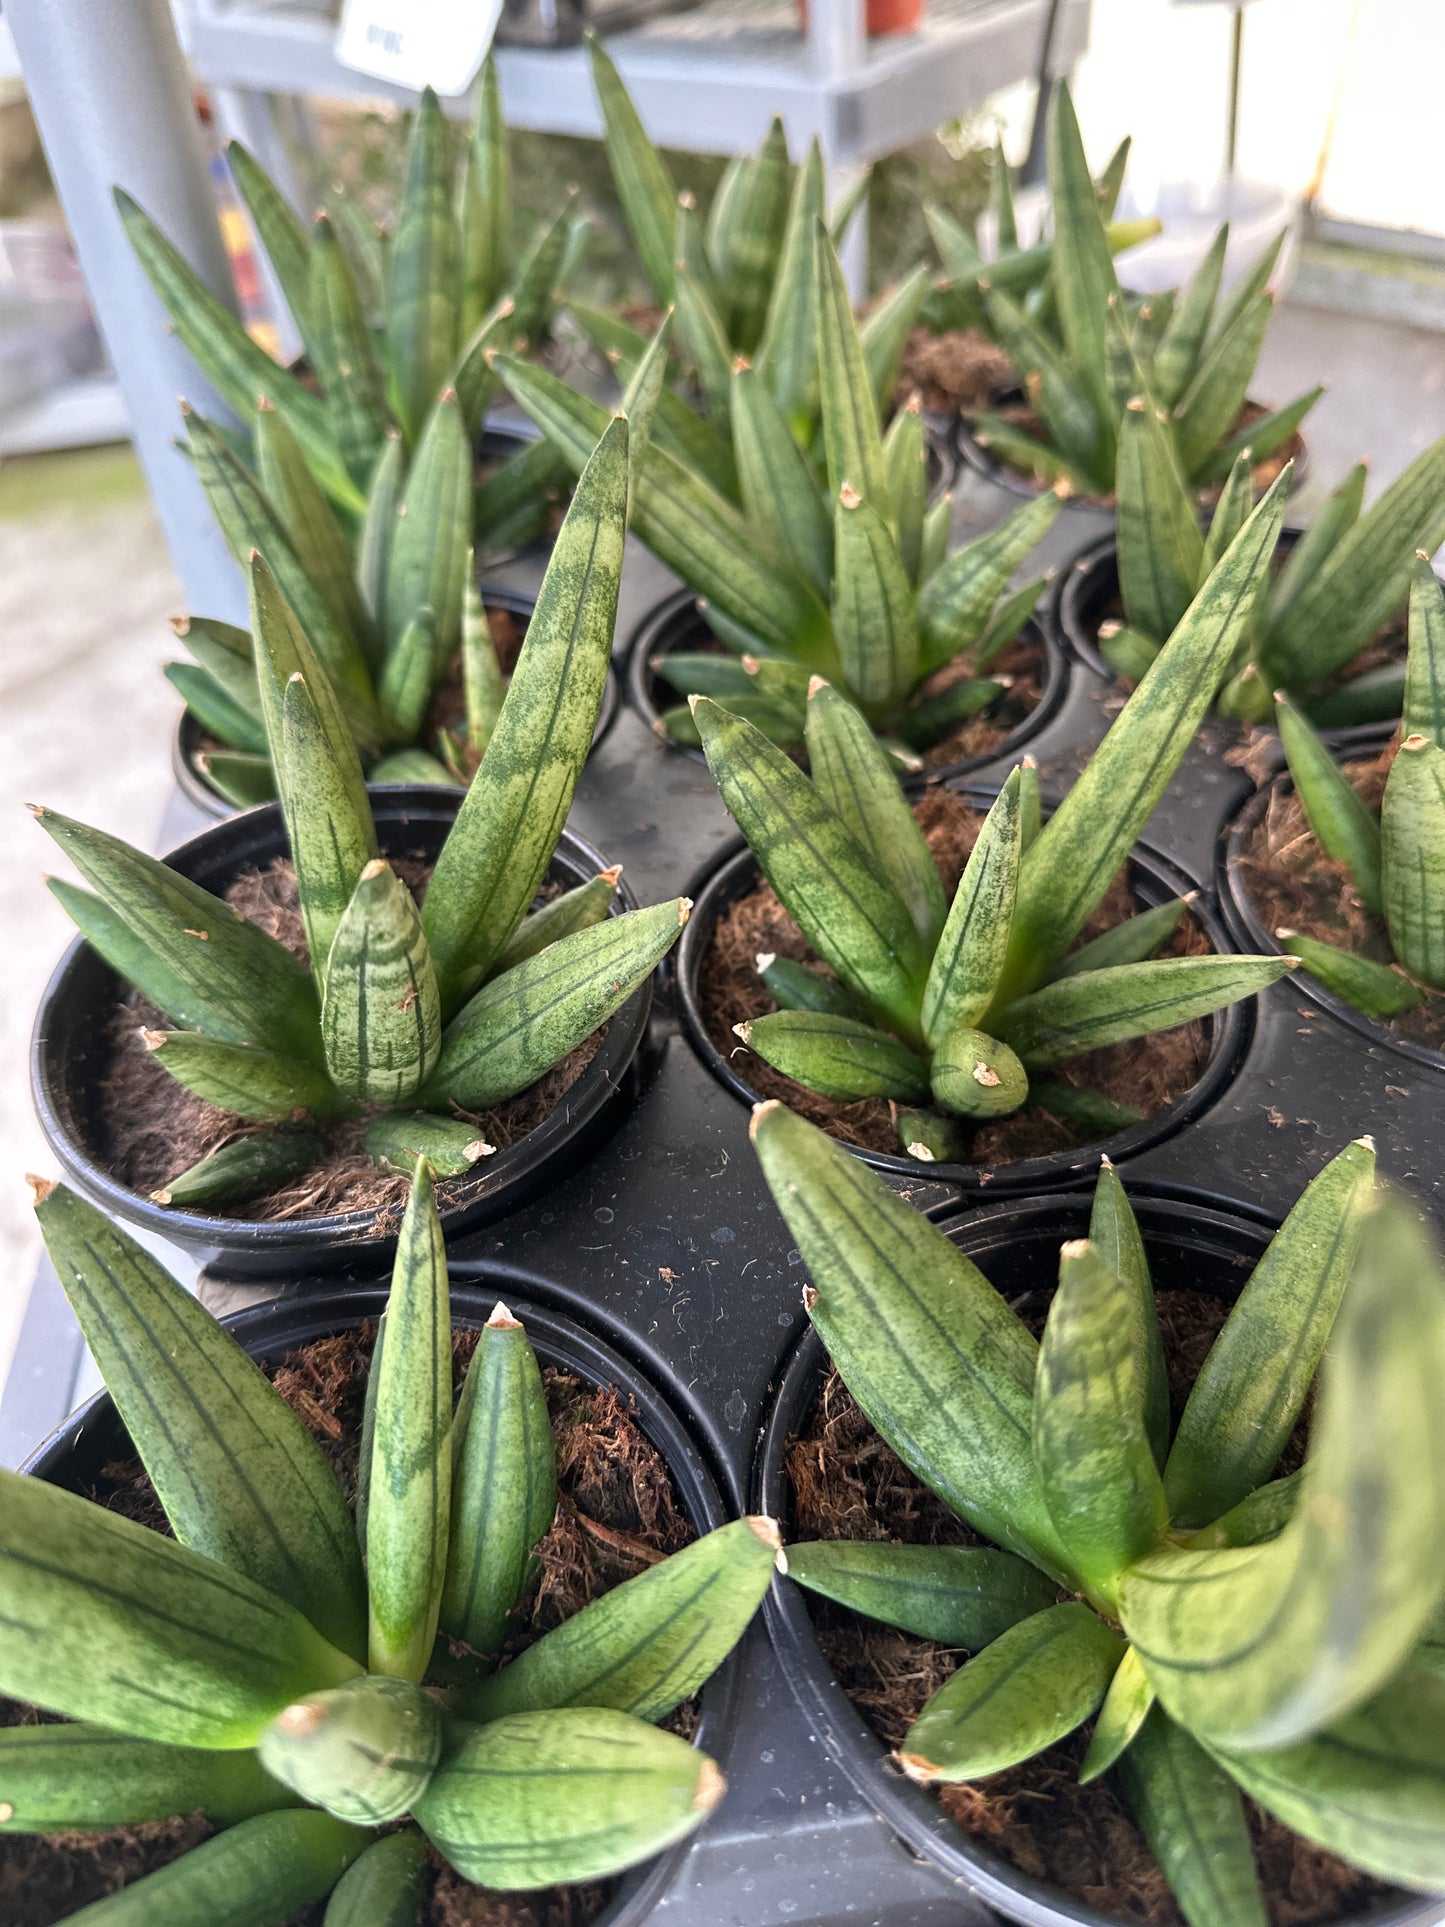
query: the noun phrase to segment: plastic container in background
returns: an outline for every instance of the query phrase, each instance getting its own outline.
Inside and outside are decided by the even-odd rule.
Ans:
[[[1283,227],[1289,229],[1269,286],[1281,297],[1293,280],[1300,244],[1300,205],[1296,196],[1282,187],[1233,175],[1207,184],[1191,181],[1153,182],[1126,180],[1118,205],[1118,219],[1157,217],[1163,224],[1163,232],[1118,256],[1116,266],[1121,285],[1140,294],[1177,288],[1187,282],[1201,263],[1222,221],[1231,223],[1221,285],[1226,290],[1239,279]]]

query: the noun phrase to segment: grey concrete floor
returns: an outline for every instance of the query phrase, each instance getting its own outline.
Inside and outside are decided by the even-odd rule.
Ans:
[[[0,699],[5,749],[0,780],[12,859],[0,871],[0,1347],[0,1380],[8,1362],[38,1250],[21,1173],[54,1168],[31,1117],[25,1056],[35,1004],[67,937],[67,922],[42,885],[51,846],[20,810],[22,801],[39,800],[143,844],[153,843],[170,786],[168,741],[177,706],[159,668],[174,652],[164,617],[178,606],[178,587],[138,471],[126,449],[11,464],[0,471]],[[1282,401],[1323,378],[1332,384],[1307,425],[1312,463],[1301,506],[1312,507],[1362,454],[1372,459],[1372,492],[1445,431],[1445,335],[1284,304],[1262,356],[1257,394]]]

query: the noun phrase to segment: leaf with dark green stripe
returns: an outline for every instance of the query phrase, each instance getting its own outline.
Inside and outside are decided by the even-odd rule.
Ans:
[[[1162,1468],[1168,1453],[1171,1422],[1171,1400],[1156,1303],[1149,1266],[1138,1224],[1115,1168],[1106,1156],[1101,1162],[1091,1209],[1088,1239],[1126,1294],[1130,1304],[1126,1316],[1134,1362],[1131,1374],[1142,1395],[1145,1428],[1155,1462]],[[1041,1101],[1035,1086],[1035,1101]]]
[[[608,1707],[646,1721],[658,1721],[701,1688],[742,1636],[781,1561],[779,1531],[772,1519],[742,1518],[717,1529],[604,1594],[545,1635],[499,1671],[471,1688],[460,1703],[463,1717],[489,1721],[509,1714],[561,1707]]]
[[[1053,982],[1087,971],[1148,960],[1158,952],[1178,927],[1191,898],[1176,898],[1125,919],[1097,937],[1069,952],[1050,974],[1049,982]]]
[[[218,1828],[293,1803],[290,1794],[263,1770],[252,1752],[218,1752],[128,1737],[82,1722],[9,1727],[0,1732],[0,1783],[4,1786],[6,1817],[0,1820],[0,1834],[102,1830],[164,1821],[200,1808]]]
[[[599,873],[584,883],[551,899],[524,919],[497,960],[492,975],[498,975],[542,951],[562,937],[600,923],[610,912],[616,897],[621,865]]]
[[[874,1426],[917,1476],[981,1533],[1059,1577],[1065,1564],[1038,1485],[1030,1444],[1036,1344],[1017,1315],[948,1239],[846,1150],[779,1104],[768,1104],[753,1113],[752,1137],[765,1177],[813,1280],[806,1302],[809,1315],[842,1377]]]
[[[407,152],[405,185],[391,254],[384,339],[390,403],[409,441],[415,441],[451,370],[457,350],[460,237],[451,197],[451,138],[435,92],[427,88],[414,116]]]
[[[308,973],[280,944],[225,903],[169,867],[114,838],[47,809],[35,809],[37,820],[98,893],[99,903],[68,885],[51,886],[104,957],[177,1023],[203,1029],[220,1041],[264,1047],[319,1063],[318,1004]]]
[[[899,283],[879,297],[859,325],[859,338],[872,386],[875,406],[881,421],[891,412],[904,349],[934,280],[926,265],[919,264]]]
[[[440,1053],[441,1023],[439,993],[416,906],[410,891],[385,862],[377,858],[364,867],[332,941],[325,968],[322,1010],[322,1032],[328,1071],[337,1088],[367,1103],[393,1105],[406,1102],[430,1074]]]
[[[385,611],[386,577],[390,548],[406,472],[406,447],[399,430],[388,429],[372,471],[365,514],[358,539],[356,571],[358,585],[378,642]],[[372,660],[373,669],[379,668],[379,646]]]
[[[1266,1544],[1213,1551],[1170,1550],[1152,1554],[1126,1574],[1121,1591],[1122,1620],[1167,1710],[1201,1740],[1227,1749],[1287,1747],[1338,1720],[1378,1690],[1405,1661],[1438,1606],[1445,1580],[1445,1456],[1440,1453],[1439,1385],[1445,1372],[1445,1274],[1420,1222],[1404,1204],[1388,1200],[1367,1217],[1355,1266],[1331,1335],[1300,1500],[1286,1529]]]
[[[426,1840],[418,1830],[407,1828],[378,1839],[344,1873],[328,1900],[323,1927],[415,1927],[415,1920],[427,1858]]]
[[[1308,585],[1360,517],[1369,470],[1367,462],[1358,462],[1315,514],[1283,558],[1266,590],[1264,624],[1266,630],[1276,623]]]
[[[779,546],[786,559],[821,593],[828,593],[832,585],[833,535],[829,514],[806,456],[791,431],[783,410],[758,372],[740,363],[732,373],[732,429],[743,502],[751,523]]]
[[[914,594],[886,515],[891,506],[886,495],[870,502],[846,484],[838,495],[834,520],[833,633],[847,685],[864,709],[879,715],[897,707],[917,680],[919,661]]]
[[[1151,1035],[1215,1012],[1267,988],[1296,966],[1287,956],[1208,956],[1166,958],[1084,972],[1055,981],[1005,1007],[996,1019],[1003,1038],[1029,1067],[1053,1065],[1103,1046]]]
[[[280,1189],[309,1170],[325,1153],[319,1133],[305,1127],[282,1130],[248,1132],[231,1139],[166,1180],[163,1188],[150,1192],[151,1202],[181,1209],[247,1200]]]
[[[1047,135],[1047,163],[1054,223],[1052,284],[1062,333],[1103,426],[1114,419],[1107,373],[1105,329],[1109,297],[1119,289],[1095,187],[1089,171],[1070,91],[1066,84],[1059,85],[1050,106]],[[1107,444],[1103,458],[1106,472],[1113,465]]]
[[[72,1914],[68,1919],[85,1927],[151,1927],[160,1920],[168,1927],[260,1927],[292,1916],[309,1903],[322,1901],[367,1843],[367,1833],[316,1810],[294,1810],[254,1817],[183,1853],[181,1857]]]
[[[1437,988],[1445,988],[1445,750],[1422,734],[1406,736],[1387,777],[1381,812],[1382,889],[1385,918],[1397,959],[1413,976]]]
[[[1227,436],[1243,407],[1273,311],[1273,297],[1263,293],[1246,307],[1205,350],[1189,384],[1174,411],[1174,430],[1181,464],[1190,477],[1197,476]]]
[[[423,922],[441,989],[444,1015],[453,1012],[502,951],[529,908],[548,868],[591,745],[606,682],[621,569],[627,502],[627,423],[619,418],[608,427],[578,486],[548,564],[522,649],[488,748],[436,864],[423,909]]]
[[[377,857],[375,830],[363,787],[361,809],[356,808],[356,791],[363,781],[354,744],[337,726],[340,719],[328,713],[330,692],[321,673],[310,681],[298,670],[288,680],[281,698],[279,731],[272,732],[272,762],[288,838],[312,970],[323,987],[332,944],[363,871]]]
[[[464,159],[459,204],[462,298],[460,333],[466,337],[501,296],[507,279],[512,203],[508,131],[503,116],[495,57],[489,52],[477,83],[477,113]]]
[[[1187,1732],[1156,1708],[1118,1763],[1119,1783],[1128,1807],[1149,1844],[1190,1927],[1266,1927],[1269,1917],[1256,1871],[1250,1831],[1237,1788]]]
[[[884,439],[884,456],[888,476],[891,517],[907,579],[916,587],[919,580],[928,489],[927,453],[920,408],[916,397],[896,412]]]
[[[1378,914],[1382,907],[1382,850],[1381,825],[1326,746],[1283,692],[1275,693],[1276,720],[1289,768],[1304,815],[1327,857],[1345,864],[1366,907]]]
[[[936,948],[924,990],[922,1016],[925,1038],[935,1048],[955,1028],[975,1026],[994,999],[1008,944],[1015,903],[1021,850],[1020,771],[1013,770],[989,811],[966,864]]]
[[[386,1313],[386,1342],[372,1368],[378,1373],[365,1531],[370,1616],[369,1667],[374,1672],[420,1681],[431,1658],[446,1565],[452,1470],[450,1430],[452,1417],[451,1332],[446,1256],[429,1166],[419,1162],[401,1226]]]
[[[1153,357],[1151,375],[1153,389],[1161,406],[1171,410],[1181,399],[1195,373],[1208,334],[1219,291],[1230,231],[1227,222],[1218,229],[1207,251],[1179,298]]]
[[[448,390],[430,412],[407,477],[390,542],[385,595],[387,644],[395,648],[410,621],[425,607],[433,610],[436,634],[435,675],[439,678],[460,644],[463,593],[471,544],[471,454],[456,395]]]
[[[636,109],[608,54],[595,34],[587,37],[592,76],[603,118],[607,156],[623,212],[643,266],[661,302],[671,304],[674,285],[674,228],[678,190],[665,162],[646,133]]]
[[[310,260],[307,297],[311,315],[309,354],[324,397],[328,422],[347,472],[359,489],[368,492],[376,459],[390,426],[383,376],[355,280],[343,246],[331,219],[323,212],[316,217]]]
[[[208,1103],[252,1121],[286,1123],[305,1110],[325,1119],[345,1114],[350,1108],[323,1071],[310,1064],[250,1045],[230,1043],[194,1030],[140,1031],[144,1044],[170,1076]]]
[[[545,225],[539,226],[531,242],[518,263],[510,284],[514,307],[514,330],[523,345],[534,352],[544,341],[555,304],[576,211],[574,188],[558,213]]]
[[[1079,1770],[1079,1783],[1084,1786],[1096,1779],[1117,1762],[1138,1735],[1154,1703],[1155,1695],[1134,1649],[1126,1648],[1113,1677],[1091,1734],[1088,1748]]]
[[[901,1545],[879,1542],[824,1541],[789,1545],[786,1553],[788,1576],[812,1593],[924,1639],[974,1652],[986,1646],[1021,1619],[1049,1607],[1055,1600],[1058,1588],[1034,1566],[992,1547]]]
[[[1402,721],[1402,736],[1424,735],[1438,746],[1445,749],[1445,588],[1434,572],[1427,555],[1418,553],[1413,564],[1409,602],[1409,647]]]
[[[1254,504],[1255,490],[1253,469],[1248,455],[1242,453],[1233,463],[1210,520],[1198,574],[1200,585],[1207,579],[1247,520]],[[1262,607],[1268,591],[1268,579],[1261,583],[1260,602]]]
[[[905,1103],[927,1103],[930,1093],[929,1063],[890,1034],[852,1018],[807,1010],[783,1010],[734,1026],[737,1036],[774,1068],[824,1096],[844,1103],[867,1097],[889,1097]]]
[[[813,282],[813,258],[817,225],[824,213],[824,178],[821,152],[816,135],[794,175],[787,220],[777,257],[767,321],[756,361],[757,369],[795,433],[801,432],[816,414],[818,390]]]
[[[556,1504],[555,1456],[539,1367],[522,1326],[499,1301],[482,1331],[471,1362],[457,1422],[462,1429],[454,1459],[451,1528],[440,1616],[441,1630],[491,1660],[499,1653],[507,1628],[509,1612],[524,1590],[532,1565],[532,1551],[551,1526]]]
[[[1387,1019],[1420,1007],[1424,993],[1397,968],[1284,928],[1275,934],[1315,980],[1368,1016]]]
[[[177,1744],[226,1749],[250,1747],[276,1712],[304,1691],[337,1683],[357,1672],[356,1663],[325,1641],[295,1609],[249,1578],[144,1527],[45,1482],[0,1471],[0,1607],[6,1634],[0,1649],[0,1691],[68,1717],[98,1721],[120,1732]]]
[[[858,710],[826,682],[814,680],[808,692],[805,736],[814,786],[907,905],[926,946],[936,942],[947,913],[947,903],[932,853],[899,786],[891,761]]]
[[[226,143],[226,158],[236,187],[305,346],[308,357],[314,357],[314,336],[310,291],[311,240],[296,213],[269,174],[239,140]]]
[[[762,339],[789,213],[793,171],[789,161],[787,139],[781,116],[774,115],[767,134],[741,176],[735,214],[726,227],[724,252],[713,256],[726,293],[725,320],[730,338],[740,353],[751,354]]]
[[[1315,1737],[1288,1747],[1257,1752],[1218,1752],[1219,1762],[1256,1802],[1296,1833],[1382,1879],[1433,1893],[1445,1889],[1445,1681],[1415,1668],[1407,1671],[1362,1707]]]
[[[711,1760],[675,1735],[604,1707],[575,1707],[515,1714],[468,1731],[438,1771],[414,1815],[441,1855],[465,1878],[491,1888],[522,1890],[601,1878],[663,1851],[698,1827],[724,1793],[723,1777]]]
[[[1061,506],[1057,496],[1044,495],[1011,514],[997,529],[953,554],[935,571],[925,574],[918,600],[920,635],[920,672],[932,672],[980,641],[987,631],[996,606],[1015,570],[1052,526]]]
[[[789,958],[777,956],[772,953],[759,953],[756,960],[759,977],[778,1006],[785,1010],[814,1010],[840,1016],[859,1017],[862,1007],[845,986],[833,978]]]
[[[835,249],[821,220],[815,229],[813,286],[820,398],[829,490],[835,500],[846,483],[867,501],[882,505],[887,499],[887,481],[876,402],[849,295]]]
[[[57,1187],[36,1204],[37,1216],[56,1273],[179,1542],[264,1586],[304,1614],[329,1641],[357,1657],[364,1651],[364,1585],[354,1529],[331,1469],[311,1435],[235,1341],[151,1255],[65,1187]]]
[[[900,1744],[900,1760],[909,1777],[924,1782],[954,1782],[981,1778],[1033,1757],[1081,1726],[1100,1705],[1125,1648],[1117,1635],[1085,1605],[1071,1602],[1051,1606],[1017,1623],[962,1666],[932,1695]]]
[[[1253,613],[1259,577],[1273,551],[1282,520],[1290,477],[1288,469],[1265,497],[1197,597],[1076,782],[1029,849],[1021,868],[1019,897],[1005,980],[1012,997],[1041,981],[1085,925],[1132,847],[1188,748]]]
[[[442,1752],[442,1720],[438,1705],[410,1680],[366,1674],[327,1691],[310,1694],[286,1707],[261,1737],[257,1753],[266,1769],[310,1804],[321,1806],[337,1817],[359,1825],[380,1826],[402,1817],[425,1789]]]
[[[1303,1466],[1297,1471],[1260,1486],[1210,1525],[1190,1535],[1184,1543],[1195,1549],[1205,1550],[1260,1544],[1278,1536],[1292,1517],[1302,1489],[1304,1470]]]
[[[1095,492],[1107,493],[1112,479],[1113,430],[1101,417],[1096,402],[1079,377],[1079,370],[1066,351],[1000,291],[989,289],[986,303],[991,331],[1018,370],[1023,387],[1049,441],[1074,470],[1087,477]]]
[[[1117,538],[1120,593],[1128,622],[1156,642],[1165,642],[1186,613],[1200,583],[1204,547],[1195,506],[1168,431],[1147,398],[1138,397],[1128,403],[1120,422],[1116,480],[1118,531]]]
[[[236,703],[226,690],[206,671],[193,664],[173,663],[166,665],[163,673],[182,699],[191,715],[205,733],[245,753],[264,754],[267,746],[264,728],[257,715]]]
[[[452,1104],[479,1112],[531,1085],[613,1016],[647,979],[676,940],[691,908],[688,898],[679,898],[577,930],[487,981],[453,1018],[443,1034],[441,1055],[419,1098],[424,1105],[440,1109]]]
[[[417,610],[391,648],[383,668],[378,691],[383,725],[391,741],[414,740],[424,721],[432,699],[438,652],[436,620],[430,606]]]
[[[371,622],[355,582],[352,552],[333,508],[311,474],[295,437],[273,405],[263,399],[256,416],[254,437],[261,487],[285,530],[304,572],[329,604],[339,626],[362,648]]]
[[[1148,1388],[1136,1339],[1140,1310],[1135,1289],[1114,1273],[1092,1243],[1076,1239],[1061,1247],[1058,1283],[1040,1346],[1033,1411],[1033,1450],[1040,1483],[1056,1530],[1074,1568],[1095,1598],[1111,1604],[1119,1574],[1158,1542],[1170,1519],[1144,1416]]]
[[[928,955],[907,906],[836,813],[791,760],[748,723],[705,699],[694,699],[693,714],[724,803],[748,841],[761,868],[819,956],[865,1001],[896,1024],[905,1038],[919,1041],[919,1011]]]

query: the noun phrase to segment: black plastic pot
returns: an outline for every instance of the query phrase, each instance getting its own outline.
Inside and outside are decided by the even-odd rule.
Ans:
[[[1246,881],[1242,859],[1246,845],[1273,798],[1294,787],[1288,772],[1283,772],[1251,798],[1222,835],[1217,886],[1225,920],[1241,944],[1257,952],[1283,954],[1285,948],[1261,918]],[[1298,981],[1307,985],[1310,998],[1352,1030],[1414,1062],[1445,1072],[1445,1052],[1401,1036],[1385,1022],[1367,1016],[1301,969]]]
[[[483,1325],[500,1295],[523,1323],[541,1362],[569,1371],[591,1386],[611,1386],[624,1395],[640,1429],[664,1458],[684,1509],[700,1536],[726,1522],[728,1515],[716,1482],[679,1412],[614,1345],[557,1311],[518,1294],[516,1274],[509,1273],[490,1284],[484,1276],[451,1283],[452,1322],[468,1328]],[[337,1288],[334,1284],[229,1316],[221,1321],[258,1364],[278,1364],[290,1351],[377,1318],[386,1306],[387,1286]],[[94,1396],[32,1454],[21,1470],[64,1488],[86,1495],[107,1462],[132,1456],[133,1448],[108,1393]],[[637,1927],[674,1876],[692,1844],[686,1840],[649,1863],[621,1877],[618,1893],[592,1927]],[[701,1693],[696,1744],[714,1756],[725,1750],[736,1719],[742,1682],[740,1662],[734,1654]]]
[[[988,1169],[953,1162],[922,1165],[912,1158],[846,1146],[866,1163],[897,1178],[916,1182],[921,1176],[975,1195],[1023,1196],[1047,1187],[1069,1189],[1093,1183],[1102,1154],[1119,1163],[1174,1135],[1206,1111],[1221,1095],[1244,1061],[1253,1024],[1249,999],[1207,1018],[1210,1046],[1208,1061],[1197,1083],[1172,1103],[1128,1129],[1071,1149]],[[699,992],[701,966],[722,913],[762,880],[754,853],[745,846],[726,859],[696,892],[693,912],[676,952],[676,993],[688,1041],[711,1074],[740,1101],[752,1107],[760,1099],[736,1064],[718,1050],[707,1030]],[[1131,881],[1141,906],[1150,907],[1190,891],[1190,880],[1142,842],[1131,855]],[[1215,951],[1226,952],[1232,947],[1220,920],[1200,897],[1190,909]]]
[[[704,762],[701,750],[674,742],[664,734],[662,711],[681,700],[651,666],[655,657],[681,651],[716,649],[718,645],[690,590],[681,590],[657,605],[638,627],[629,646],[626,667],[626,701],[670,751]],[[1064,701],[1068,687],[1069,667],[1064,655],[1043,627],[1031,621],[1021,633],[1040,645],[1043,667],[1040,697],[1033,710],[1013,730],[980,755],[960,759],[903,779],[906,786],[969,776],[985,766],[1019,756],[1055,717]]]
[[[111,1177],[104,1161],[98,1086],[111,1055],[109,1031],[121,981],[82,939],[69,948],[47,987],[32,1040],[32,1090],[41,1126],[69,1178],[102,1209],[183,1248],[227,1275],[279,1279],[305,1271],[378,1270],[395,1251],[394,1226],[378,1231],[375,1212],[331,1214],[293,1220],[250,1220],[160,1207]],[[448,1237],[496,1221],[578,1168],[634,1099],[640,1082],[639,1053],[647,1032],[651,984],[638,991],[611,1021],[597,1054],[550,1116],[516,1144],[483,1161],[465,1178],[447,1181],[438,1200]],[[279,805],[271,804],[231,817],[169,853],[169,865],[218,895],[244,869],[267,863],[288,850]],[[370,792],[382,853],[434,858],[460,806],[462,792],[422,786],[387,786]],[[549,874],[566,888],[584,882],[605,866],[602,856],[565,830]],[[636,907],[623,886],[618,907]]]
[[[1078,662],[1109,683],[1118,683],[1117,676],[1097,647],[1097,629],[1117,606],[1119,583],[1116,539],[1111,533],[1086,547],[1055,579],[1042,615],[1053,640]],[[1322,730],[1323,739],[1341,751],[1366,751],[1382,747],[1393,733],[1398,719]],[[1298,540],[1302,531],[1286,528],[1279,538],[1279,553],[1286,556]],[[1211,713],[1205,727],[1243,733],[1243,726]]]
[[[196,763],[205,741],[203,730],[189,709],[183,709],[178,719],[171,749],[172,771],[179,789],[196,811],[210,820],[220,821],[237,813],[236,807],[225,800],[202,775]],[[489,583],[484,586],[484,605],[530,620],[536,603],[534,596]],[[593,738],[594,748],[615,719],[620,699],[616,675],[610,663]]]
[[[803,1591],[782,1577],[774,1581],[764,1608],[768,1632],[781,1650],[785,1671],[814,1735],[910,1851],[927,1860],[1011,1921],[1030,1927],[1119,1927],[1123,1917],[1108,1914],[1020,1871],[956,1827],[930,1793],[906,1779],[892,1764],[885,1747],[844,1692],[817,1644]],[[1198,1288],[1233,1302],[1268,1244],[1272,1227],[1263,1214],[1242,1215],[1199,1193],[1128,1186],[1145,1243],[1156,1288]],[[1088,1235],[1089,1198],[1064,1196],[989,1205],[940,1226],[1007,1299],[1045,1301],[1056,1283],[1058,1248],[1065,1240]],[[809,1330],[790,1357],[762,1431],[754,1482],[755,1505],[783,1521],[786,1539],[792,1512],[792,1488],[783,1465],[786,1445],[804,1423],[826,1375],[827,1357],[817,1336]],[[1340,1921],[1342,1927],[1423,1927],[1439,1920],[1438,1902],[1396,1894]]]

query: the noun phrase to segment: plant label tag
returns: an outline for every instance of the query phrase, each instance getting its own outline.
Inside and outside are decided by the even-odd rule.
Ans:
[[[335,43],[335,56],[344,66],[416,92],[430,85],[441,97],[459,97],[470,87],[490,46],[501,11],[502,0],[345,0]]]

